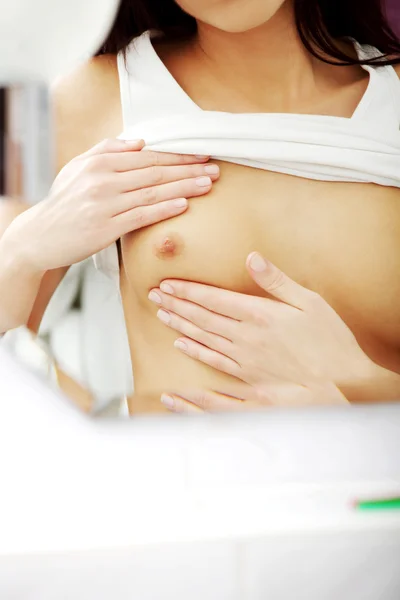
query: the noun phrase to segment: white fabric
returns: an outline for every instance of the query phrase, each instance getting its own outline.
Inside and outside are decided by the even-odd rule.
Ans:
[[[124,139],[144,138],[148,149],[170,152],[197,154],[209,154],[214,158],[256,168],[295,175],[314,180],[360,182],[400,187],[400,131],[383,131],[375,122],[367,125],[361,121],[334,117],[282,114],[236,114],[205,111],[195,115],[174,116],[140,123],[130,128],[120,136]]]
[[[24,325],[18,328],[8,331],[1,337],[0,346],[5,349],[17,359],[17,361],[37,375],[42,379],[50,383],[53,388],[57,387],[57,375],[53,358],[44,340],[37,337]]]
[[[370,73],[370,81],[366,92],[351,119],[316,115],[274,114],[238,114],[204,111],[195,104],[173,78],[156,54],[151,42],[150,34],[146,33],[132,43],[128,51],[126,64],[121,54],[118,59],[124,124],[122,139],[145,139],[147,149],[169,152],[208,155],[215,159],[315,180],[372,183],[387,186],[400,187],[400,82],[393,67],[363,67]],[[95,256],[95,265],[118,285],[119,269],[116,248],[115,244]],[[370,47],[354,44],[360,58],[379,56],[378,52]],[[162,99],[158,92],[162,89]]]

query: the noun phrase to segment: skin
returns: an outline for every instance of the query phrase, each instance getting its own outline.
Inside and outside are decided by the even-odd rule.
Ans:
[[[122,241],[123,263],[121,282],[135,378],[136,396],[130,400],[130,412],[159,411],[159,393],[178,394],[190,389],[227,390],[237,383],[234,378],[179,353],[173,346],[178,335],[156,319],[157,307],[149,306],[148,291],[158,287],[157,281],[174,278],[202,283],[254,296],[269,297],[250,277],[245,266],[247,255],[256,249],[296,282],[324,298],[350,328],[360,346],[373,361],[393,371],[400,371],[400,318],[397,300],[400,288],[397,275],[400,265],[400,194],[398,190],[369,185],[318,182],[222,163],[220,180],[202,202],[193,202],[188,212],[180,218],[125,237]],[[294,33],[288,5],[273,4],[277,10],[268,22],[263,22],[265,3],[257,3],[261,25],[254,30],[231,33],[241,23],[229,24],[230,31],[224,30],[223,9],[228,10],[230,3],[218,3],[218,18],[205,15],[212,3],[203,3],[185,2],[185,8],[201,20],[199,40],[183,46],[157,47],[157,51],[172,74],[193,100],[203,108],[236,112],[281,111],[351,117],[366,90],[368,80],[365,71],[357,67],[343,69],[318,63],[304,52]],[[258,84],[261,79],[269,82],[265,89]],[[234,62],[235,71],[228,67]]]
[[[268,296],[251,278],[245,267],[247,255],[256,249],[299,284],[320,294],[351,329],[360,345],[374,361],[394,371],[399,369],[399,271],[400,207],[398,190],[369,185],[316,182],[219,162],[221,177],[205,197],[191,201],[189,209],[184,215],[124,236],[122,242],[121,286],[132,355],[136,394],[130,401],[131,413],[164,411],[159,399],[162,392],[179,393],[190,387],[214,390],[231,387],[237,381],[230,376],[193,360],[172,347],[177,335],[156,318],[157,308],[148,299],[148,293],[166,279],[185,279],[260,297]],[[289,3],[255,0],[246,4],[246,11],[231,10],[236,1],[199,2],[192,0],[181,5],[199,20],[199,37],[186,44],[157,45],[156,49],[164,64],[190,97],[203,109],[237,112],[287,112],[351,117],[368,85],[367,74],[360,68],[331,67],[315,60],[306,53],[296,36]],[[123,130],[115,57],[99,57],[58,83],[55,94],[62,164],[91,147],[103,138],[116,137]]]
[[[68,144],[59,139],[58,174],[47,197],[31,208],[22,202],[7,197],[0,207],[0,333],[25,324],[36,333],[45,309],[56,287],[63,277],[69,265],[81,261],[109,245],[126,233],[181,214],[188,208],[188,198],[204,195],[219,176],[219,169],[209,163],[209,158],[143,151],[144,140],[123,141],[114,139],[106,139],[88,149],[80,145],[81,153],[68,161]],[[87,411],[91,401],[90,395],[63,373],[59,372],[59,383],[62,389],[82,406]],[[62,123],[68,122],[68,111],[63,110],[64,94],[59,92],[65,82],[55,88],[55,111]]]
[[[91,61],[70,74],[55,82],[52,89],[52,94],[55,130],[56,162],[56,171],[58,172],[73,159],[107,137],[106,132],[110,129],[107,125],[107,116],[101,114],[101,109],[93,108],[95,124],[87,119],[87,112],[81,109],[81,102],[85,104],[91,102],[95,105],[94,94],[99,92],[102,82],[104,82],[104,105],[118,108],[118,80],[113,62],[107,57],[101,61]],[[49,270],[33,269],[18,252],[13,253],[9,247],[1,252],[4,241],[3,235],[17,216],[25,212],[29,208],[20,201],[12,200],[12,215],[9,201],[0,206],[1,227],[0,262],[2,268],[0,274],[0,288],[7,287],[20,290],[19,296],[33,298],[22,307],[17,316],[9,321],[1,321],[0,331],[4,331],[25,323],[34,331],[38,330],[45,310],[55,290],[69,268],[65,266]],[[22,234],[17,237],[17,245],[21,244]],[[5,259],[14,253],[12,262]],[[80,88],[78,100],[75,92]]]
[[[339,316],[321,296],[297,284],[270,262],[254,251],[249,255],[246,264],[249,275],[269,297],[260,298],[187,281],[167,280],[149,294],[149,299],[161,307],[156,315],[170,327],[183,334],[173,345],[186,355],[236,378],[236,383],[219,389],[218,393],[208,390],[189,390],[182,396],[163,394],[161,401],[169,408],[178,412],[190,412],[195,408],[209,411],[232,410],[246,410],[271,406],[294,406],[314,404],[340,404],[347,401],[357,402],[396,401],[400,395],[400,376],[376,364],[363,352],[351,331]]]

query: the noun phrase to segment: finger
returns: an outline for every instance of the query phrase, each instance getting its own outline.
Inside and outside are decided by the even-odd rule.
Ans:
[[[100,142],[90,149],[81,155],[79,156],[83,158],[101,154],[128,153],[137,152],[141,151],[145,144],[144,140],[132,140],[128,141],[117,139],[105,139]]]
[[[116,214],[121,214],[141,206],[147,206],[167,201],[168,200],[180,198],[191,198],[200,196],[209,192],[212,186],[212,180],[208,177],[203,176],[199,178],[185,180],[152,187],[147,187],[134,191],[121,194],[115,202],[113,209]]]
[[[120,193],[132,191],[147,187],[157,186],[168,183],[203,177],[210,177],[213,182],[219,177],[219,166],[211,164],[193,164],[195,165],[173,166],[161,166],[130,170],[118,175],[118,184]]]
[[[211,349],[191,339],[184,337],[175,341],[174,345],[177,349],[193,359],[208,365],[218,371],[231,375],[240,379],[241,377],[241,368],[239,364],[227,356],[217,351]]]
[[[227,357],[233,360],[234,346],[231,341],[225,338],[203,330],[198,327],[189,321],[173,313],[161,309],[156,313],[159,320],[172,329],[181,333],[185,336],[200,343],[204,346],[217,352],[223,354]],[[184,347],[180,348],[178,344],[176,347],[184,352]]]
[[[244,402],[237,398],[218,393],[213,391],[195,390],[191,390],[179,395],[171,394],[163,394],[161,401],[165,405],[171,410],[178,412],[232,412],[244,410]]]
[[[256,283],[269,294],[275,298],[296,308],[303,310],[308,304],[311,297],[315,296],[315,293],[303,287],[291,279],[273,264],[265,260],[258,252],[253,252],[248,257],[246,263],[247,268],[251,276]]]
[[[121,214],[114,217],[115,231],[115,240],[128,233],[177,216],[185,212],[188,206],[188,201],[184,198],[179,198],[149,206],[136,208]]]
[[[225,378],[221,386],[216,386],[211,391],[221,396],[225,396],[238,401],[250,403],[255,403],[259,401],[260,395],[258,391],[255,387],[236,378]],[[197,389],[190,389],[188,390],[180,391],[177,395],[189,401],[197,402],[197,404],[201,405],[200,401],[194,400],[194,398],[199,398],[199,394],[207,393],[203,390]]]
[[[214,392],[240,400],[243,402],[257,402],[259,397],[257,389],[253,386],[235,377],[236,378],[232,378],[224,380],[221,386],[215,386],[213,389]]]
[[[162,404],[172,412],[183,414],[197,414],[205,412],[197,406],[176,395],[172,394],[162,394],[161,399]]]
[[[121,154],[109,154],[110,166],[114,171],[123,173],[129,171],[150,168],[154,168],[178,166],[203,165],[209,161],[210,156],[203,156],[185,155],[157,152],[143,150],[139,152],[132,151]],[[144,146],[142,145],[139,150]],[[127,142],[122,142],[126,144]]]
[[[253,314],[255,305],[263,299],[202,284],[179,280],[168,279],[163,281],[160,285],[160,289],[165,293],[194,303],[218,314],[238,320],[243,320],[247,318],[249,314]]]
[[[194,303],[163,293],[161,290],[156,288],[150,291],[148,299],[160,306],[167,311],[175,314],[171,315],[174,320],[174,315],[181,317],[190,322],[205,332],[212,333],[232,341],[235,336],[235,332],[238,326],[238,321],[219,315]],[[175,328],[172,324],[171,327]]]

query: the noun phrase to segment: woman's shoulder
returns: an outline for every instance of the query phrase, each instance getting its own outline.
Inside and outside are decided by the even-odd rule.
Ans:
[[[108,55],[101,55],[93,58],[69,73],[57,79],[53,84],[51,89],[56,137],[58,170],[75,157],[86,151],[104,138],[115,137],[122,131],[122,119],[120,105],[119,84],[117,62],[116,56]]]

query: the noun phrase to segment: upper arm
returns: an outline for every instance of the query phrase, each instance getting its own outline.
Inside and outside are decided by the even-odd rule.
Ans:
[[[101,56],[93,59],[69,74],[55,81],[51,90],[56,152],[56,169],[57,173],[69,162],[77,156],[85,152],[103,139],[117,136],[122,131],[118,76],[115,57],[107,56]],[[67,268],[60,268],[46,273],[42,281],[28,324],[33,331],[37,331],[47,306],[53,294],[65,275]]]
[[[57,172],[74,158],[86,151],[103,139],[117,136],[122,130],[122,121],[119,96],[119,88],[116,57],[105,55],[94,58],[71,73],[55,81],[51,90],[54,120]]]

